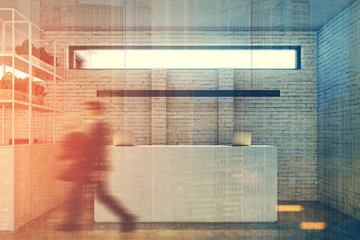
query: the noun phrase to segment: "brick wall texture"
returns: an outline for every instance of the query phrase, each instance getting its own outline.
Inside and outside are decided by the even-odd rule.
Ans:
[[[319,30],[317,40],[317,70],[317,95],[318,117],[318,164],[319,200],[326,204],[360,220],[360,163],[359,159],[360,151],[359,145],[360,141],[359,135],[360,131],[360,52],[359,48],[360,44],[360,1],[356,1],[355,3],[338,15]]]
[[[47,32],[67,47],[73,45],[124,45],[126,39],[126,45],[300,45],[302,66],[301,70],[240,70],[232,69],[186,70],[155,69],[145,70],[66,70],[66,110],[72,112],[81,111],[81,105],[84,101],[97,100],[105,102],[108,110],[106,118],[113,131],[123,129],[133,131],[136,145],[145,144],[231,144],[233,130],[253,130],[253,145],[272,145],[278,147],[278,191],[279,200],[317,200],[316,126],[317,122],[315,84],[316,52],[315,54],[316,33],[310,32],[153,32],[134,32],[128,31],[125,36],[123,32]],[[274,98],[172,98],[134,98],[96,97],[96,90],[148,90],[153,89],[182,90],[201,89],[205,90],[228,89],[244,90],[259,89],[276,89],[281,91],[281,96]]]

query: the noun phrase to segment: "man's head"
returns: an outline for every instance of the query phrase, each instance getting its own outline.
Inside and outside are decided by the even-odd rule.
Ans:
[[[81,116],[77,113],[71,112],[66,112],[64,116],[65,125],[65,129],[69,132],[78,131],[82,130]]]
[[[101,102],[92,101],[88,102],[85,102],[83,106],[85,113],[85,117],[88,118],[96,118],[101,116],[104,115],[106,109],[103,103]]]

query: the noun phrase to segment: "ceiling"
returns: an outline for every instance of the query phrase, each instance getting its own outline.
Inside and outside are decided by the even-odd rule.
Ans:
[[[152,0],[152,28],[165,29],[172,29],[219,30],[242,31],[255,30],[268,30],[266,31],[279,30],[308,31],[316,31],[342,11],[348,7],[354,1],[342,0],[192,0],[188,1],[184,0],[172,0],[168,1],[160,0]]]
[[[75,30],[110,30],[123,29],[125,25],[127,29],[148,30],[205,30],[228,31],[257,31],[261,30],[268,31],[280,30],[299,31],[316,31],[356,0],[61,0],[0,0],[0,7],[14,7],[46,30],[70,29]],[[110,15],[114,18],[105,15],[100,15],[100,20],[104,20],[103,24],[97,24],[92,21],[95,17],[99,17],[99,13],[94,10],[83,10],[93,8],[98,11],[111,7]],[[69,17],[68,9],[73,6],[73,11]],[[78,18],[87,18],[86,22]],[[56,16],[56,20],[50,21]]]

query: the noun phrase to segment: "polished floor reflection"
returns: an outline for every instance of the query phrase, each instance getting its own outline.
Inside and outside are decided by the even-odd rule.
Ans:
[[[61,223],[64,212],[64,206],[60,206],[28,224],[13,232],[0,232],[0,240],[11,240],[40,240],[44,239],[63,240],[74,239],[89,240],[102,239],[100,240],[127,239],[132,239],[136,240],[141,239],[171,239],[182,240],[205,239],[207,240],[214,239],[290,239],[294,240],[301,239],[308,239],[315,240],[319,239],[334,240],[360,239],[360,222],[346,216],[337,211],[315,202],[279,202],[278,223],[138,223],[136,231],[129,233],[120,232],[121,223],[93,223],[93,207],[90,200],[82,219],[83,227],[81,231],[57,231],[56,228]]]

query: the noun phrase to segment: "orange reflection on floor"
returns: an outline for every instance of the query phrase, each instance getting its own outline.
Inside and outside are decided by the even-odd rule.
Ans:
[[[277,211],[280,212],[301,212],[303,209],[301,205],[278,205],[277,207]]]
[[[307,230],[321,230],[326,228],[326,223],[324,222],[301,222],[300,225],[300,229]]]

